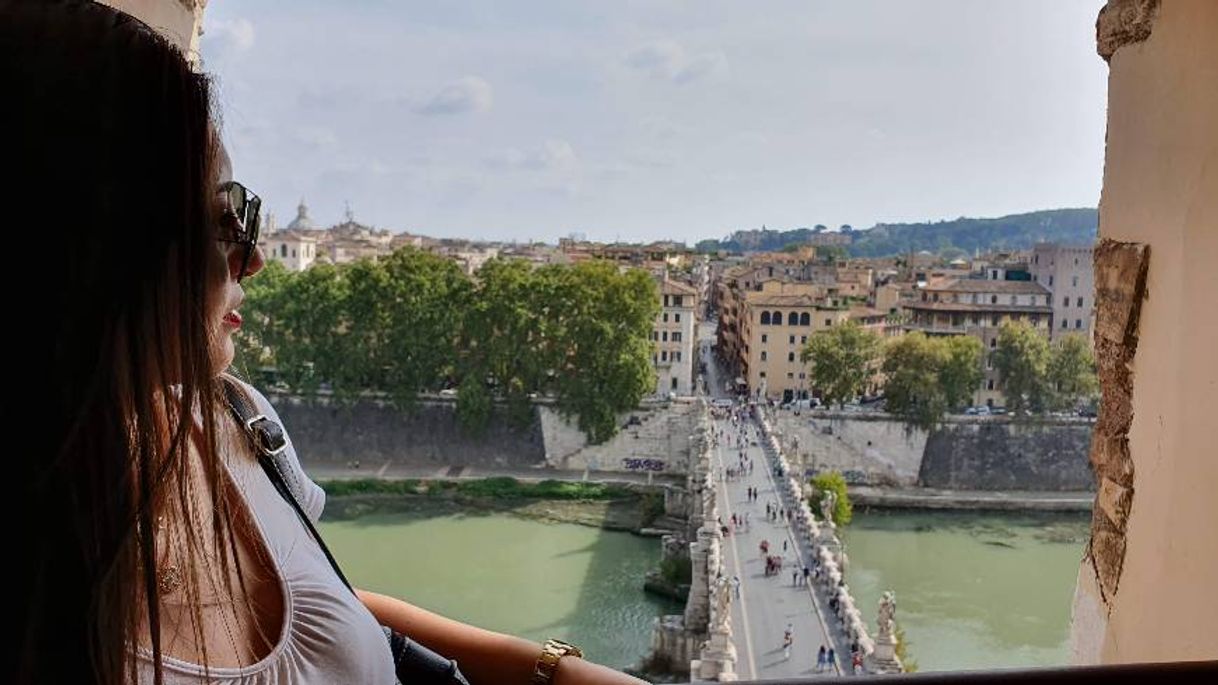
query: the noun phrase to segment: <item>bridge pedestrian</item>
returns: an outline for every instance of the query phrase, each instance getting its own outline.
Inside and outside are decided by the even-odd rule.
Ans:
[[[810,584],[809,577],[811,572],[808,566],[804,564],[803,571],[803,577],[805,584]]]
[[[826,651],[826,647],[822,644],[819,648],[817,655],[816,673],[822,672],[826,663],[827,656]]]
[[[789,622],[784,633],[783,644],[783,649],[784,659],[789,659],[794,636],[793,625]]]
[[[830,646],[827,651],[826,656],[826,666],[832,670],[836,667],[836,660],[834,647]]]
[[[782,544],[784,554],[788,549],[788,542],[785,538]]]
[[[792,586],[797,588],[799,577],[799,570],[793,570],[792,575]]]
[[[740,597],[740,588],[741,582],[737,574],[733,576],[730,582],[736,598],[739,599]]]

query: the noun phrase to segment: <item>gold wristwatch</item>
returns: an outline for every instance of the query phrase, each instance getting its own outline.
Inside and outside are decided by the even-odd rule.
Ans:
[[[543,646],[541,654],[537,660],[531,681],[531,685],[550,685],[560,659],[565,656],[583,657],[583,652],[578,647],[556,639],[549,639]]]

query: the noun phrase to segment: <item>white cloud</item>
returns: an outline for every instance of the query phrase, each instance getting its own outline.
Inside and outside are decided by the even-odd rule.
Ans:
[[[242,18],[235,18],[230,20],[218,19],[209,21],[205,27],[202,38],[204,51],[207,55],[220,58],[245,52],[253,46],[255,41],[255,32],[253,24],[249,20]]]
[[[727,57],[723,52],[718,50],[698,54],[690,57],[681,45],[672,40],[659,40],[635,48],[626,54],[624,61],[630,68],[647,73],[655,78],[683,85],[723,72],[727,66]]]
[[[685,52],[681,45],[673,41],[667,40],[660,40],[632,49],[625,57],[626,64],[636,69],[648,72],[657,77],[669,79],[675,76],[686,62]]]
[[[488,110],[493,105],[493,89],[487,81],[477,76],[466,76],[444,86],[426,102],[415,109],[417,113],[425,115],[451,115],[469,112],[479,112]]]
[[[560,139],[549,139],[540,148],[529,152],[524,152],[517,148],[508,148],[493,155],[486,160],[489,167],[500,169],[521,169],[531,171],[540,171],[563,172],[572,170],[579,164],[579,159],[573,147],[568,141]]]
[[[325,148],[337,145],[338,140],[334,132],[327,128],[312,126],[302,126],[296,128],[293,132],[291,138],[295,143],[312,148]]]
[[[679,84],[687,84],[711,76],[723,73],[727,67],[727,59],[725,54],[719,50],[698,55],[686,63],[672,78],[673,82]]]

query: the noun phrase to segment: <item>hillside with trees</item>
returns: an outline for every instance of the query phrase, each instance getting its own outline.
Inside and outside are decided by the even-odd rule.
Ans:
[[[1094,208],[1071,208],[1039,211],[996,218],[962,218],[935,222],[888,224],[880,224],[864,230],[856,230],[845,224],[837,230],[851,236],[851,243],[846,248],[852,257],[881,257],[923,251],[949,256],[999,249],[1027,249],[1039,241],[1072,244],[1089,244],[1096,239],[1098,224],[1098,210]],[[701,240],[696,247],[701,252],[724,250],[735,252],[778,251],[795,244],[803,244],[815,240],[815,236],[828,230],[824,225],[811,228],[799,228],[791,230],[760,229],[736,231],[724,240]]]

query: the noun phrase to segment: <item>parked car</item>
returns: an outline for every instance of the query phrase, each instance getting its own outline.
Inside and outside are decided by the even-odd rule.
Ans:
[[[991,415],[991,408],[983,405],[984,406],[976,406],[968,407],[965,411],[965,415],[970,415],[987,416]]]
[[[1005,415],[1007,412],[1005,407],[991,407],[990,410],[990,414],[995,415]]]

